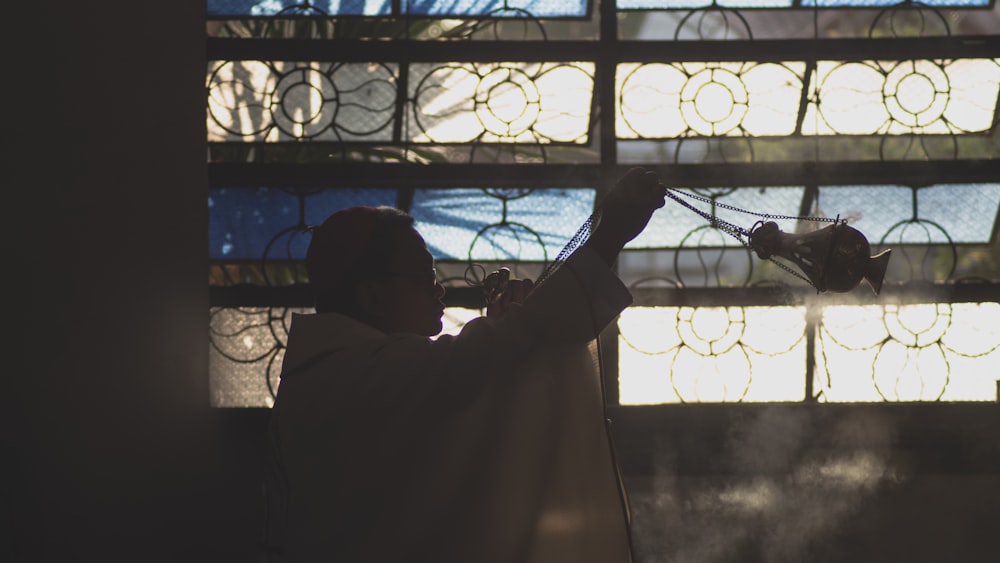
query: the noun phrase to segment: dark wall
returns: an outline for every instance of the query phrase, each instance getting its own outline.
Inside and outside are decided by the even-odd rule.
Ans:
[[[5,294],[14,309],[6,331],[4,386],[0,561],[256,561],[260,513],[260,440],[266,410],[213,411],[208,407],[204,86],[205,63],[202,2],[65,2],[47,3],[28,14],[8,13],[6,93],[16,99],[6,105],[14,124],[6,159],[11,164],[4,195]],[[633,493],[639,549],[643,561],[996,561],[988,554],[1000,525],[997,454],[998,405],[930,407],[912,410],[870,406],[858,418],[836,409],[636,409],[616,414],[619,443]]]
[[[636,549],[640,562],[678,561],[759,563],[920,562],[997,562],[997,538],[1000,531],[1000,404],[922,404],[821,404],[683,405],[621,408],[613,411],[619,455],[630,487]]]
[[[4,86],[7,130],[5,154],[4,255],[5,294],[15,313],[8,318],[4,390],[0,561],[161,561],[242,560],[249,546],[232,543],[229,528],[242,525],[242,516],[228,502],[224,437],[214,423],[207,402],[206,172],[204,120],[205,51],[203,2],[37,2],[5,13]]]

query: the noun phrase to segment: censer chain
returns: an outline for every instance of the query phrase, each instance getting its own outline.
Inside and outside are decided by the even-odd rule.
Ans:
[[[703,196],[685,192],[664,186],[665,194],[678,203],[706,219],[712,226],[720,229],[736,239],[746,247],[750,248],[749,242],[744,237],[749,237],[750,231],[697,208],[674,194],[678,194],[723,209],[740,213],[752,215],[765,219],[784,220],[804,220],[820,222],[838,222],[840,218],[831,218],[804,216],[779,215],[750,211]],[[587,239],[599,220],[601,211],[599,206],[595,211],[583,224],[553,262],[549,264],[538,278],[536,283],[540,283],[553,273],[569,255]],[[787,265],[770,258],[769,260],[782,269],[812,285],[810,280]]]
[[[677,197],[675,193],[728,210],[756,216],[766,219],[789,220],[807,220],[821,222],[838,222],[840,218],[807,217],[769,214],[750,211],[731,205],[719,202],[706,197],[684,192],[667,187],[666,195],[678,203],[706,219],[711,225],[727,233],[737,240],[747,248],[751,248],[749,242],[744,237],[749,238],[750,232],[744,228],[719,218],[695,207],[687,202]],[[768,259],[780,268],[813,286],[812,281],[789,266],[772,258]]]

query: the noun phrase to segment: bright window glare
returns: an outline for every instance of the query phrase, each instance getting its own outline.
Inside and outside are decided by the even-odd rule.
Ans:
[[[450,335],[457,335],[468,322],[483,315],[484,311],[477,309],[469,309],[457,307],[450,307],[445,309],[442,321],[443,327],[441,333],[437,336]]]
[[[805,62],[762,63],[752,61],[724,62],[624,63],[617,66],[616,87],[619,94],[615,123],[621,139],[711,136],[781,136],[794,134],[798,126],[800,100],[810,98],[800,127],[803,135],[935,134],[958,134],[988,131],[992,127],[1000,78],[1000,65],[996,59],[964,59],[949,61],[914,60],[898,61],[818,61],[815,74],[807,79]]]
[[[516,143],[587,142],[593,84],[594,63],[523,63],[505,62],[488,64],[458,63],[414,64],[410,66],[411,97],[413,101],[408,137],[417,143],[487,142]]]
[[[760,307],[697,308],[685,307],[632,307],[623,312],[619,319],[619,397],[621,404],[631,405],[686,402],[783,401],[802,401],[805,389],[803,377],[805,362],[804,309],[791,307],[764,308]]]
[[[800,308],[705,308],[634,307],[625,311],[619,319],[619,394],[621,403],[630,405],[690,402],[735,402],[802,401],[805,397],[805,310]],[[1000,315],[1000,303],[963,304],[946,304],[824,307],[817,341],[815,392],[822,402],[947,401],[996,401],[997,363],[1000,359],[1000,329],[995,321]]]
[[[839,402],[870,401],[996,401],[997,363],[1000,359],[1000,328],[996,323],[1000,310],[1000,303],[972,303],[902,305],[826,307],[817,347],[817,389],[820,401]]]

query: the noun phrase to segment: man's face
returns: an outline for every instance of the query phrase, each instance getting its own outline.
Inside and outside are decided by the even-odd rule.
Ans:
[[[430,337],[438,334],[442,330],[443,300],[445,290],[438,282],[434,268],[434,261],[422,237],[414,229],[398,230],[395,255],[388,258],[381,273],[373,283],[377,296],[380,329],[386,332],[406,332]]]

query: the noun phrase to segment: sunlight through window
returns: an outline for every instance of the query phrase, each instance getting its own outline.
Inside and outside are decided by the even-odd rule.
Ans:
[[[778,401],[802,401],[805,387],[801,375],[805,364],[804,309],[791,307],[737,307],[717,308],[632,307],[623,312],[619,320],[619,394],[621,404],[647,404],[689,402]]]
[[[806,342],[804,309],[784,307],[710,308],[632,307],[623,313],[619,321],[619,345],[620,399],[622,404],[649,404],[691,402],[733,402],[802,401],[805,397],[804,371]],[[819,329],[814,387],[818,400],[826,402],[945,401],[987,401],[996,400],[996,362],[1000,360],[1000,329],[996,325],[1000,303],[945,304],[824,307]]]

